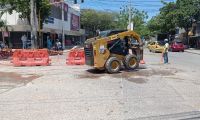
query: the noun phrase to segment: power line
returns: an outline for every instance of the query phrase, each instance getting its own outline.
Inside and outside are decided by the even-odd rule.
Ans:
[[[128,0],[108,0],[110,1],[106,0],[85,0],[86,3],[87,1],[88,6],[87,6],[81,8],[89,8],[87,7],[91,8],[96,9],[96,8],[100,10],[106,10],[106,11],[109,9],[106,9],[108,5],[110,11],[115,11],[116,9],[119,13],[120,9],[120,6],[127,6],[128,2]],[[148,14],[153,13],[159,12],[159,9],[164,6],[163,5],[160,1],[161,0],[154,0],[148,1],[142,0],[138,1],[140,0],[129,0],[133,3],[132,5],[133,7],[138,9],[141,10],[148,12]],[[172,2],[175,0],[163,0],[166,2]],[[111,5],[112,3],[112,7]]]

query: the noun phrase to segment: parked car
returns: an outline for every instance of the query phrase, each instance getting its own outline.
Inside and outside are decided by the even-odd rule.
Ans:
[[[177,52],[181,51],[184,52],[185,47],[183,43],[180,41],[173,41],[170,46],[170,49],[169,50],[173,52]]]
[[[150,52],[157,52],[161,53],[163,51],[165,43],[163,42],[165,41],[152,41],[154,42],[149,42],[147,46],[147,48],[148,48]]]

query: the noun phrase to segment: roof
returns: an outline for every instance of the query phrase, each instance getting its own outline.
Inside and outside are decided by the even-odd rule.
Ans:
[[[127,31],[128,30],[108,30],[104,31],[101,31],[100,34],[101,37],[105,37],[116,34]]]

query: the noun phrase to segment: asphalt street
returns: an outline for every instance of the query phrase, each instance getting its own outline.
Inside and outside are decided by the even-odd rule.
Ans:
[[[145,65],[141,65],[139,69],[135,71],[122,71],[117,74],[109,74],[93,70],[91,67],[85,66],[69,66],[65,65],[66,55],[52,57],[52,65],[45,67],[40,66],[34,67],[14,67],[7,61],[0,61],[0,120],[130,120],[134,119],[143,120],[168,120],[191,119],[200,119],[200,55],[184,52],[169,53],[169,64],[161,64],[161,53],[151,53],[146,50],[144,59],[146,63]]]

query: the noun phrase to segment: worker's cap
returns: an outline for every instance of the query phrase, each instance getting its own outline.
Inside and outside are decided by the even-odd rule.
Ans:
[[[165,42],[168,42],[168,39],[164,39]]]

